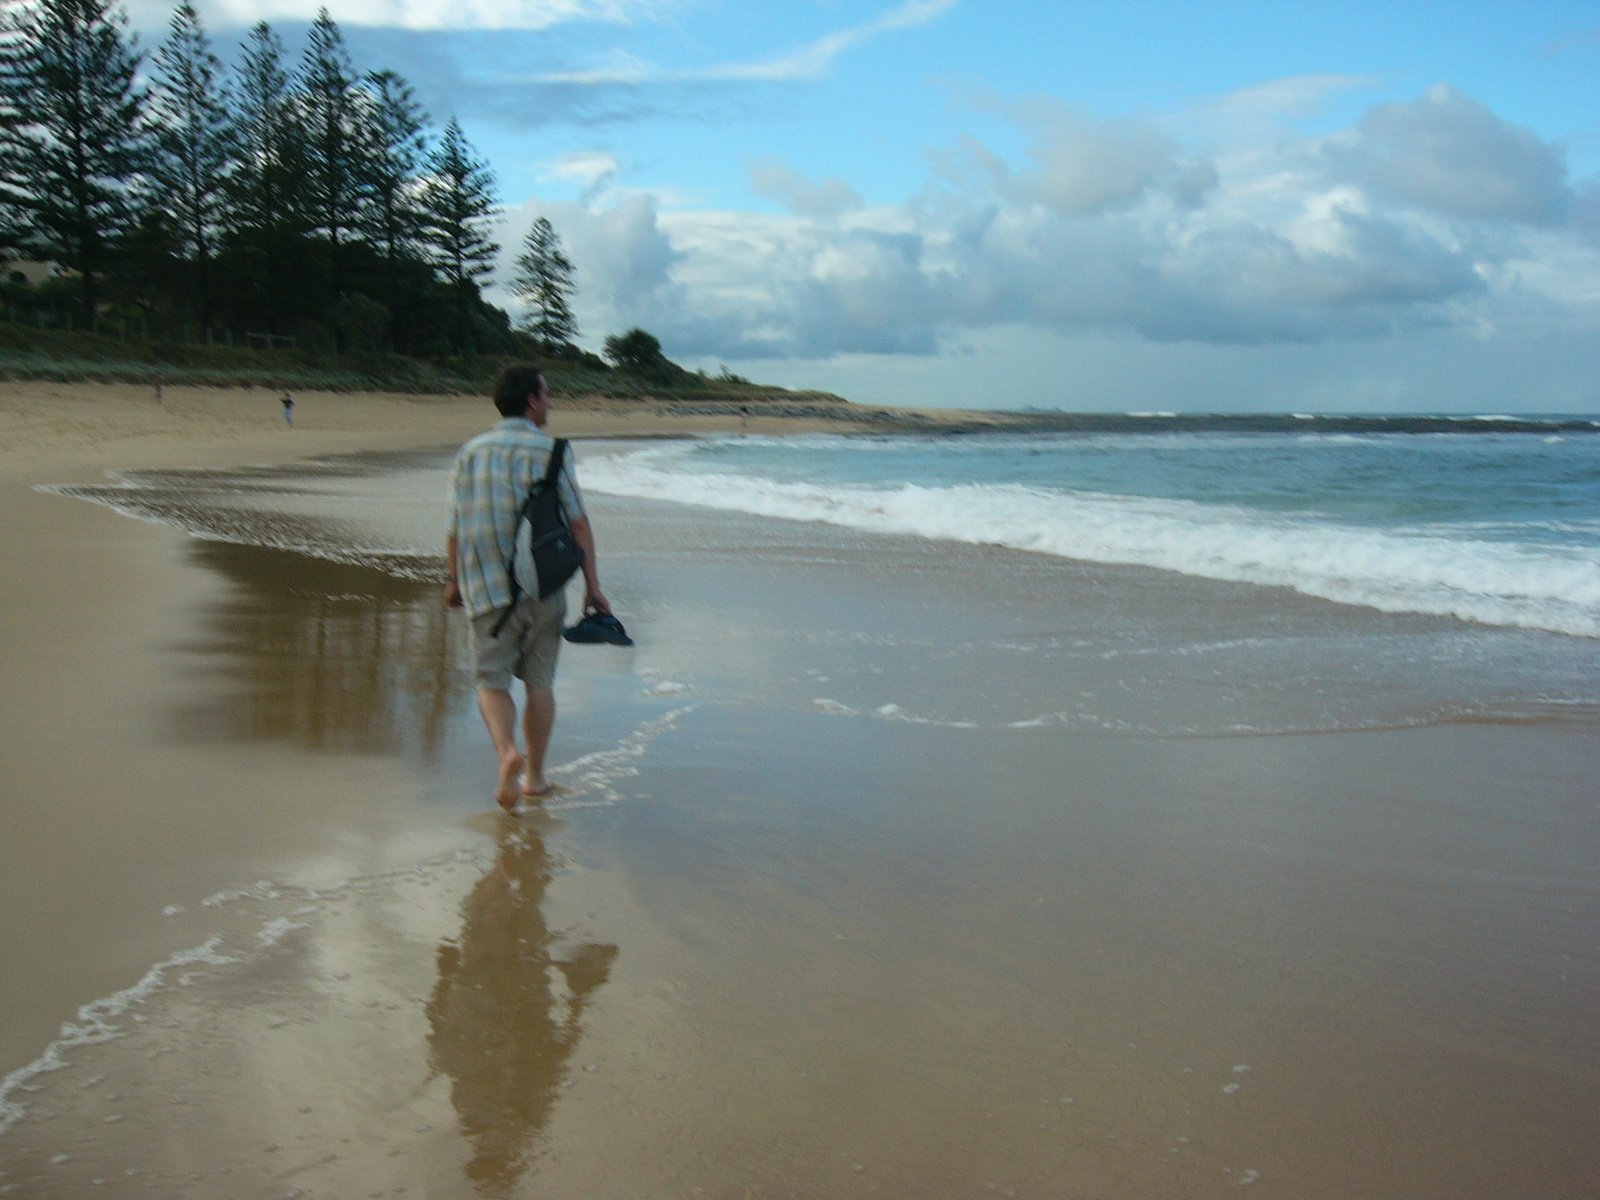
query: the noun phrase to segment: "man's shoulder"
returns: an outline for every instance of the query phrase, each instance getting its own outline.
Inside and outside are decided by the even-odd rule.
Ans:
[[[492,448],[521,447],[536,450],[547,450],[553,443],[553,439],[530,421],[508,419],[475,436],[462,445],[457,455],[458,459]]]

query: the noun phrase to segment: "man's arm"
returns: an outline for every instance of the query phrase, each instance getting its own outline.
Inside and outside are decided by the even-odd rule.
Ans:
[[[585,583],[584,610],[611,613],[610,603],[600,589],[596,562],[593,532],[589,519],[584,516],[571,521],[569,527],[583,552],[583,563],[582,567]]]
[[[448,608],[463,608],[463,602],[458,579],[458,543],[456,534],[452,531],[447,538],[447,562],[448,580],[445,590],[445,603]]]

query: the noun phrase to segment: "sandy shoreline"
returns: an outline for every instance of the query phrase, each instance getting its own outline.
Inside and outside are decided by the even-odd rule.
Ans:
[[[195,607],[216,596],[216,580],[187,562],[185,535],[39,492],[39,485],[103,482],[115,470],[213,468],[351,453],[451,446],[486,428],[496,417],[486,398],[300,392],[293,429],[285,426],[274,390],[167,387],[159,401],[147,386],[0,382],[0,495],[8,518],[0,527],[0,554],[9,565],[0,582],[0,640],[8,647],[1,708],[7,728],[9,788],[17,796],[48,797],[46,805],[18,807],[25,824],[8,843],[20,878],[22,861],[70,862],[78,846],[134,845],[133,868],[81,876],[69,869],[29,926],[27,937],[61,941],[67,961],[76,963],[73,930],[97,927],[102,913],[118,911],[131,878],[151,867],[178,869],[171,847],[227,836],[208,822],[217,807],[206,786],[216,762],[155,746],[141,716],[148,706],[181,698],[184,684],[171,678],[170,648],[189,637]],[[105,993],[99,983],[124,980],[148,947],[135,938],[123,958],[74,971],[60,990],[16,1007],[35,1018],[10,1021],[0,1040],[6,1052],[0,1074],[15,1067],[27,1047],[42,1045],[79,1002]],[[685,436],[724,429],[728,419],[652,412],[647,405],[591,403],[553,418],[554,431],[565,436]],[[137,809],[107,818],[107,792],[120,795],[162,790],[185,800],[160,828],[146,830]],[[257,781],[261,794],[236,797],[244,805],[268,803],[279,785],[269,777]],[[750,422],[765,429],[815,429],[818,424],[767,417]],[[352,781],[318,779],[310,784],[337,794]],[[43,984],[25,979],[12,984],[14,993]]]
[[[7,517],[0,530],[0,550],[9,566],[0,582],[0,636],[7,648],[7,669],[1,681],[11,828],[0,863],[15,916],[5,925],[0,957],[13,964],[36,961],[43,946],[58,969],[8,972],[6,1019],[0,1032],[0,1076],[31,1061],[83,1003],[125,987],[182,942],[182,934],[147,920],[174,896],[202,896],[247,877],[251,853],[210,856],[207,848],[237,837],[237,813],[276,803],[289,776],[313,810],[358,810],[351,824],[383,820],[382,804],[356,805],[351,796],[379,796],[399,785],[392,764],[367,759],[351,764],[310,764],[270,749],[176,747],[149,714],[183,704],[189,684],[173,672],[172,648],[192,639],[197,610],[215,603],[222,590],[213,574],[193,565],[184,534],[38,491],[40,484],[102,483],[116,469],[212,468],[349,453],[454,446],[496,418],[486,398],[298,392],[294,428],[286,428],[273,390],[167,387],[160,399],[144,386],[0,382],[0,491]],[[684,436],[726,429],[738,418],[681,415],[635,403],[587,402],[555,416],[554,431],[567,436]],[[757,416],[747,423],[752,430],[839,428],[838,424]],[[293,834],[258,846],[260,861],[295,852]],[[312,848],[328,831],[318,828],[298,842]]]
[[[109,468],[204,467],[452,445],[489,424],[487,402],[305,395],[288,431],[271,392],[187,395],[13,384],[0,395],[6,777],[3,1074],[35,1063],[83,1003],[139,991],[91,1014],[122,1036],[64,1050],[65,1069],[30,1075],[21,1115],[0,1141],[0,1186],[19,1196],[713,1196],[1226,1196],[1589,1197],[1599,1185],[1592,733],[1551,727],[1471,726],[1262,738],[1064,736],[1013,719],[1053,701],[1058,681],[1020,649],[1046,632],[1137,607],[1208,625],[1248,596],[1125,572],[595,498],[610,591],[642,644],[564,658],[556,755],[571,803],[515,825],[490,811],[458,634],[425,585],[255,546],[205,542],[34,486],[100,481]],[[557,432],[607,437],[712,431],[717,420],[580,411],[559,414]],[[1119,675],[1085,659],[1071,687],[1115,689]],[[1285,617],[1315,630],[1324,610],[1295,600]]]
[[[167,386],[160,399],[146,386],[0,381],[0,472],[35,482],[55,481],[60,472],[80,473],[114,467],[222,466],[240,462],[275,461],[320,454],[457,444],[486,426],[495,416],[486,397],[353,393],[297,392],[294,429],[284,426],[278,391],[255,388],[231,389]],[[704,413],[689,405],[585,399],[558,402],[552,421],[553,432],[568,437],[639,437],[682,436],[746,428],[752,432],[848,431],[882,427],[879,410],[860,410],[861,420],[778,416],[757,407],[744,421],[735,413]],[[906,410],[908,423],[927,416]]]

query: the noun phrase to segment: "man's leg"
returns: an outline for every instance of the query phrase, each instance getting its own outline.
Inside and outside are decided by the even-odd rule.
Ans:
[[[480,686],[477,691],[479,710],[496,752],[499,763],[499,771],[495,797],[498,804],[508,812],[514,810],[518,802],[519,778],[527,762],[517,749],[515,737],[516,713],[515,704],[509,691],[504,689]]]
[[[527,700],[523,720],[528,751],[523,795],[532,797],[549,791],[550,785],[544,774],[544,762],[556,715],[556,704],[552,687],[530,685],[526,688]]]

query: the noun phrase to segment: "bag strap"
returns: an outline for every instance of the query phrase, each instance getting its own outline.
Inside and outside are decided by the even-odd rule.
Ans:
[[[530,488],[529,495],[524,499],[523,510],[529,500],[538,490],[555,489],[567,445],[567,438],[555,438],[544,475],[541,480]],[[508,572],[511,594],[511,600],[491,630],[491,638],[498,638],[522,594],[522,589],[516,578],[514,567],[508,563]],[[565,524],[565,516],[558,499],[556,511]],[[522,509],[518,509],[520,522]]]
[[[566,439],[560,438],[554,440],[543,481],[543,487],[550,488],[556,486],[556,482],[563,463],[564,453],[568,444]]]

